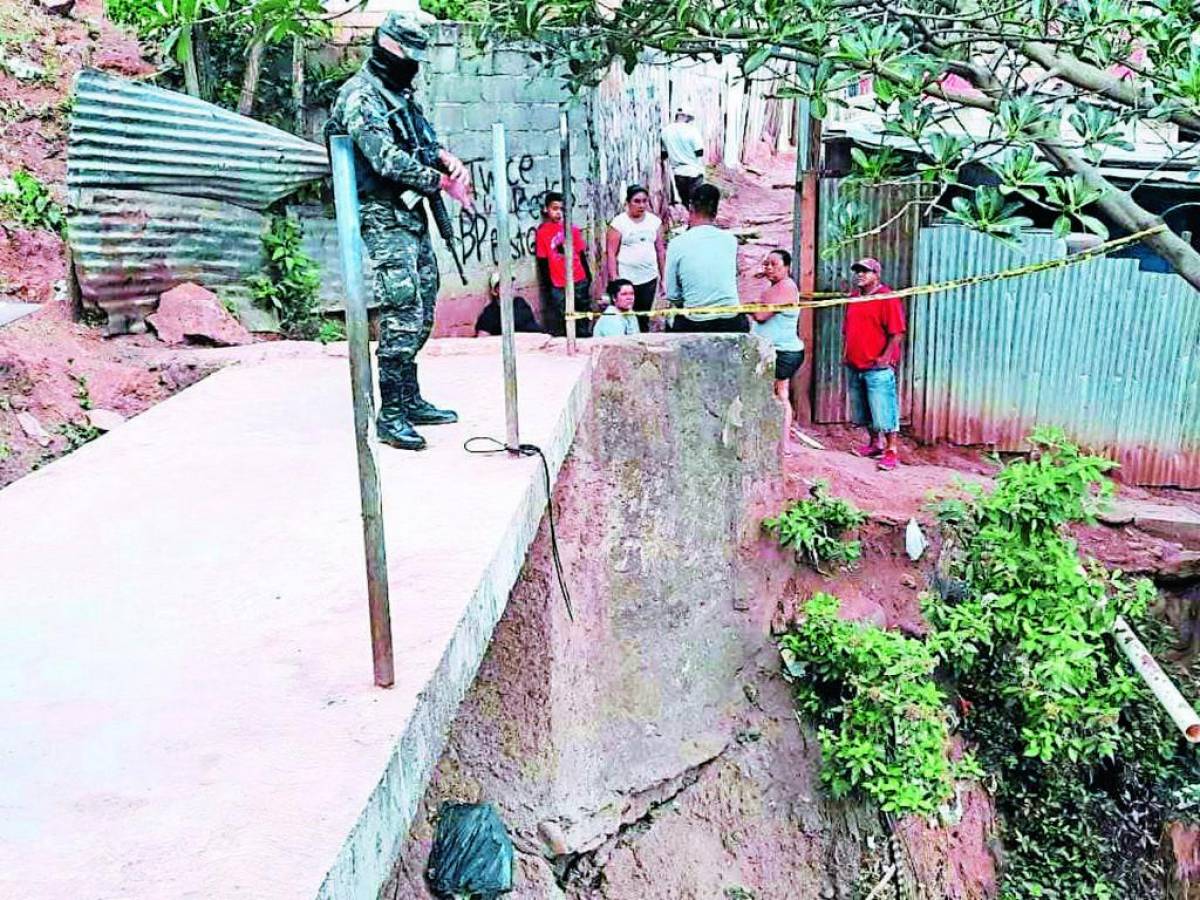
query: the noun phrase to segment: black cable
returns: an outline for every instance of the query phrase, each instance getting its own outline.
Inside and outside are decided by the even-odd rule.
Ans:
[[[547,502],[547,514],[551,543],[551,554],[558,582],[569,619],[573,622],[574,618],[569,592],[565,578],[557,540],[555,518],[552,500],[552,487],[548,462],[541,448],[533,444],[520,444],[515,449],[494,438],[486,436],[475,436],[464,442],[463,448],[467,453],[486,454],[493,454],[501,452],[515,452],[522,456],[537,456],[541,459]],[[491,445],[488,449],[476,449],[471,446],[478,442],[484,442]]]

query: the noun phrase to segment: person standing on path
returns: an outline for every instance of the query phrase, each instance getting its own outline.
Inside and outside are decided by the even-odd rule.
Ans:
[[[547,300],[543,308],[543,324],[545,332],[554,336],[565,336],[565,291],[568,267],[565,255],[564,197],[557,192],[549,192],[545,195],[542,223],[535,232],[535,251],[540,281],[548,288],[543,294]],[[578,226],[572,225],[575,258],[572,262],[571,271],[575,286],[576,310],[585,310],[589,303],[591,274],[588,266],[583,235]],[[587,320],[580,320],[581,327]]]
[[[762,304],[781,307],[777,311],[767,310],[751,314],[751,332],[771,343],[776,351],[775,374],[775,393],[785,406],[785,439],[792,437],[791,431],[799,390],[799,373],[805,357],[805,346],[799,335],[798,286],[790,276],[791,254],[782,248],[769,251],[763,262],[762,273],[770,285],[758,301]]]
[[[673,305],[683,307],[683,313],[673,315],[672,330],[676,332],[723,332],[746,333],[749,329],[745,314],[723,316],[718,313],[687,313],[688,308],[738,305],[737,272],[737,240],[733,234],[716,226],[715,222],[721,194],[715,185],[700,184],[692,193],[689,208],[689,229],[671,240],[667,249],[665,284],[666,297]]]
[[[468,208],[472,205],[469,172],[460,160],[443,147],[415,97],[413,86],[420,64],[428,59],[428,40],[417,20],[392,12],[375,32],[371,54],[360,70],[340,88],[325,134],[347,134],[354,144],[362,240],[375,267],[374,294],[380,305],[378,357],[381,404],[376,424],[379,441],[401,449],[422,450],[427,442],[412,426],[454,423],[457,413],[434,406],[420,395],[416,357],[431,334],[440,279],[429,234],[427,205],[440,203],[442,191]]]
[[[673,122],[664,128],[662,134],[662,158],[670,162],[675,186],[681,203],[688,207],[693,190],[703,182],[704,142],[699,130],[692,124],[693,116],[682,107],[676,110]]]
[[[632,185],[626,191],[626,210],[615,217],[609,227],[606,238],[608,280],[625,279],[633,285],[635,296],[633,309],[643,313],[651,310],[658,295],[665,263],[666,250],[661,219],[649,211],[649,193],[641,185]],[[649,331],[648,317],[638,316],[636,320],[640,332]]]
[[[902,336],[906,330],[903,307],[899,298],[891,295],[892,289],[881,281],[881,265],[875,258],[865,258],[850,266],[854,285],[850,297],[879,297],[871,300],[846,304],[844,324],[844,354],[854,423],[868,428],[868,443],[857,449],[858,455],[878,459],[878,469],[889,471],[898,466],[899,405],[896,374]]]

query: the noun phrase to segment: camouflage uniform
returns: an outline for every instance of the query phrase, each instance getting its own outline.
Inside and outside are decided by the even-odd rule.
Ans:
[[[425,443],[410,425],[456,422],[456,414],[433,406],[421,398],[417,381],[416,355],[431,334],[440,279],[429,232],[424,199],[438,197],[442,174],[437,167],[438,139],[408,85],[388,82],[379,62],[378,34],[395,37],[412,59],[411,71],[424,59],[425,41],[418,28],[392,13],[377,32],[375,55],[340,88],[326,133],[348,133],[354,144],[363,241],[375,267],[374,294],[380,307],[378,355],[381,407],[376,427],[381,441],[410,449],[420,449]]]

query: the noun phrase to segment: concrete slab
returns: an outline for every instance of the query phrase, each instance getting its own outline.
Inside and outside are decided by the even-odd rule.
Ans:
[[[292,359],[228,368],[0,493],[0,622],[0,896],[24,898],[352,898],[374,899],[531,543],[546,502],[538,460],[467,455],[461,445],[470,435],[504,435],[498,341],[445,341],[421,362],[427,396],[461,411],[459,425],[425,429],[431,448],[418,455],[384,448],[381,455],[398,682],[390,692],[373,688],[347,364],[343,358]],[[522,439],[542,445],[557,472],[586,401],[588,358],[527,349],[520,359]]]
[[[1098,517],[1104,523],[1114,525],[1132,524],[1143,531],[1196,548],[1200,548],[1200,513],[1186,506],[1131,499],[1114,500]]]
[[[40,304],[30,303],[9,302],[5,301],[0,303],[0,328],[8,324],[35,312],[40,308]]]

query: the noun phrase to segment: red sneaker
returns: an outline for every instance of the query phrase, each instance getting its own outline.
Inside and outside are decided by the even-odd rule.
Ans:
[[[876,458],[881,456],[884,452],[883,448],[873,444],[868,444],[857,448],[853,451],[855,455],[866,458]]]
[[[877,469],[885,471],[891,471],[897,468],[899,464],[898,455],[895,451],[887,451],[882,454],[877,463]]]

